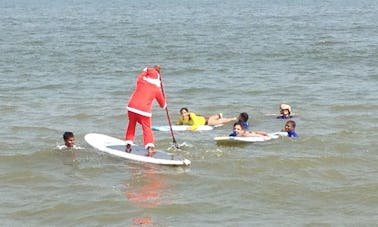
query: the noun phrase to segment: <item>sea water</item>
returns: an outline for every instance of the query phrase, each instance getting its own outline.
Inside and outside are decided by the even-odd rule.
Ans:
[[[17,1],[0,1],[0,114],[2,118],[0,128],[0,223],[5,226],[283,226],[374,226],[378,221],[377,139],[378,121],[378,28],[376,24],[378,6],[376,1],[248,1],[244,0],[226,1],[205,0],[177,1],[97,1]],[[189,168],[156,166],[126,161],[103,154],[90,147],[84,140],[85,133],[95,132],[123,138],[127,120],[125,106],[134,88],[136,77],[144,67],[160,63],[170,117],[174,124],[177,120],[181,106],[201,115],[210,115],[222,112],[225,117],[235,117],[242,111],[250,114],[250,129],[272,132],[281,130],[286,121],[273,118],[282,102],[290,104],[296,116],[298,139],[283,138],[262,143],[226,145],[214,143],[213,137],[228,135],[232,129],[231,124],[206,132],[178,132],[173,135],[177,142],[187,144],[182,150],[170,151],[193,161]],[[74,131],[79,150],[61,150],[56,147],[63,144],[62,135],[64,131]],[[174,139],[169,132],[155,132],[156,147],[166,151]],[[153,125],[168,125],[166,112],[154,104],[153,109]],[[136,143],[142,144],[141,130],[138,126]]]

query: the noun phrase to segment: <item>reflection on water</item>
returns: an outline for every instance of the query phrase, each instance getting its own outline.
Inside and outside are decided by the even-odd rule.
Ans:
[[[1,226],[21,226],[26,224],[36,226],[128,226],[137,223],[156,223],[170,215],[164,226],[191,225],[236,226],[315,225],[351,225],[374,226],[377,221],[377,150],[376,145],[378,101],[377,35],[376,17],[378,1],[299,1],[247,1],[223,1],[218,4],[208,4],[216,1],[160,1],[152,7],[145,7],[146,1],[0,1],[0,41],[0,107],[1,123],[0,166]],[[289,103],[300,116],[295,119],[300,137],[294,140],[290,138],[246,145],[218,145],[212,138],[229,134],[231,127],[225,126],[206,132],[176,132],[176,140],[190,145],[178,153],[191,160],[190,174],[175,175],[182,168],[148,167],[103,154],[87,144],[83,136],[89,132],[99,132],[121,138],[125,129],[125,104],[135,85],[135,77],[142,68],[157,63],[163,64],[166,90],[172,118],[176,121],[183,104],[195,112],[207,114],[221,112],[227,116],[234,116],[243,111],[248,111],[252,128],[270,132],[282,129],[284,122],[264,114],[278,112],[279,103]],[[86,150],[53,150],[51,146],[62,142],[61,133],[67,129],[74,131],[78,144],[82,143]],[[166,111],[155,107],[153,120],[156,125],[167,125]],[[173,140],[170,133],[156,132],[156,143],[164,146]],[[152,16],[151,12],[166,10],[170,12]],[[137,143],[141,144],[143,138],[138,136]],[[192,83],[200,78],[203,83]],[[171,194],[179,189],[180,195]],[[117,192],[108,189],[116,186]],[[180,36],[171,35],[173,31]]]
[[[143,169],[138,168],[130,169],[132,172],[132,179],[124,184],[126,189],[124,193],[128,200],[136,206],[140,208],[147,209],[154,209],[160,205],[161,193],[165,187],[165,185],[161,177],[158,176],[155,169],[151,165],[146,164]],[[153,224],[152,218],[148,217],[135,217],[134,220],[134,224]]]

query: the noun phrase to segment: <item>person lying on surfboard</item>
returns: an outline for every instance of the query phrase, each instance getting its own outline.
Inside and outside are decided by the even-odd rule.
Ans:
[[[238,122],[235,122],[233,126],[233,132],[228,136],[233,137],[254,137],[269,136],[269,134],[265,132],[261,131],[247,131],[247,130],[243,128],[242,124]]]
[[[192,112],[189,112],[188,108],[184,107],[180,109],[180,115],[178,125],[188,125],[192,126],[187,130],[195,130],[201,125],[206,125],[213,126],[217,125],[226,124],[236,120],[236,118],[224,118],[222,113],[217,114],[209,117],[198,115]]]
[[[284,129],[282,129],[282,131],[286,131],[288,133],[288,137],[298,137],[298,135],[295,130],[296,126],[296,122],[292,120],[290,120],[286,122]]]

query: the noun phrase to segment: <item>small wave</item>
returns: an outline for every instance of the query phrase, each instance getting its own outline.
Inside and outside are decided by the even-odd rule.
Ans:
[[[66,149],[69,150],[70,149],[79,150],[86,149],[79,146],[75,145],[73,146],[75,147],[69,148],[65,145],[57,145],[57,148],[60,150]]]
[[[361,112],[369,110],[374,110],[378,109],[378,105],[366,105],[362,104],[348,105],[342,104],[344,105],[336,105],[329,107],[334,111],[346,111],[357,112]]]

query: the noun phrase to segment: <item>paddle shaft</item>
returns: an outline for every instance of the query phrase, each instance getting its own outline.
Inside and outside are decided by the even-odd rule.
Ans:
[[[168,107],[165,108],[168,121],[169,125],[172,138],[174,146],[177,148],[179,147],[179,146],[176,141],[173,131],[172,126],[170,115],[168,109]],[[161,89],[164,96],[166,100],[167,100],[164,90],[163,83],[161,75],[160,74]]]

